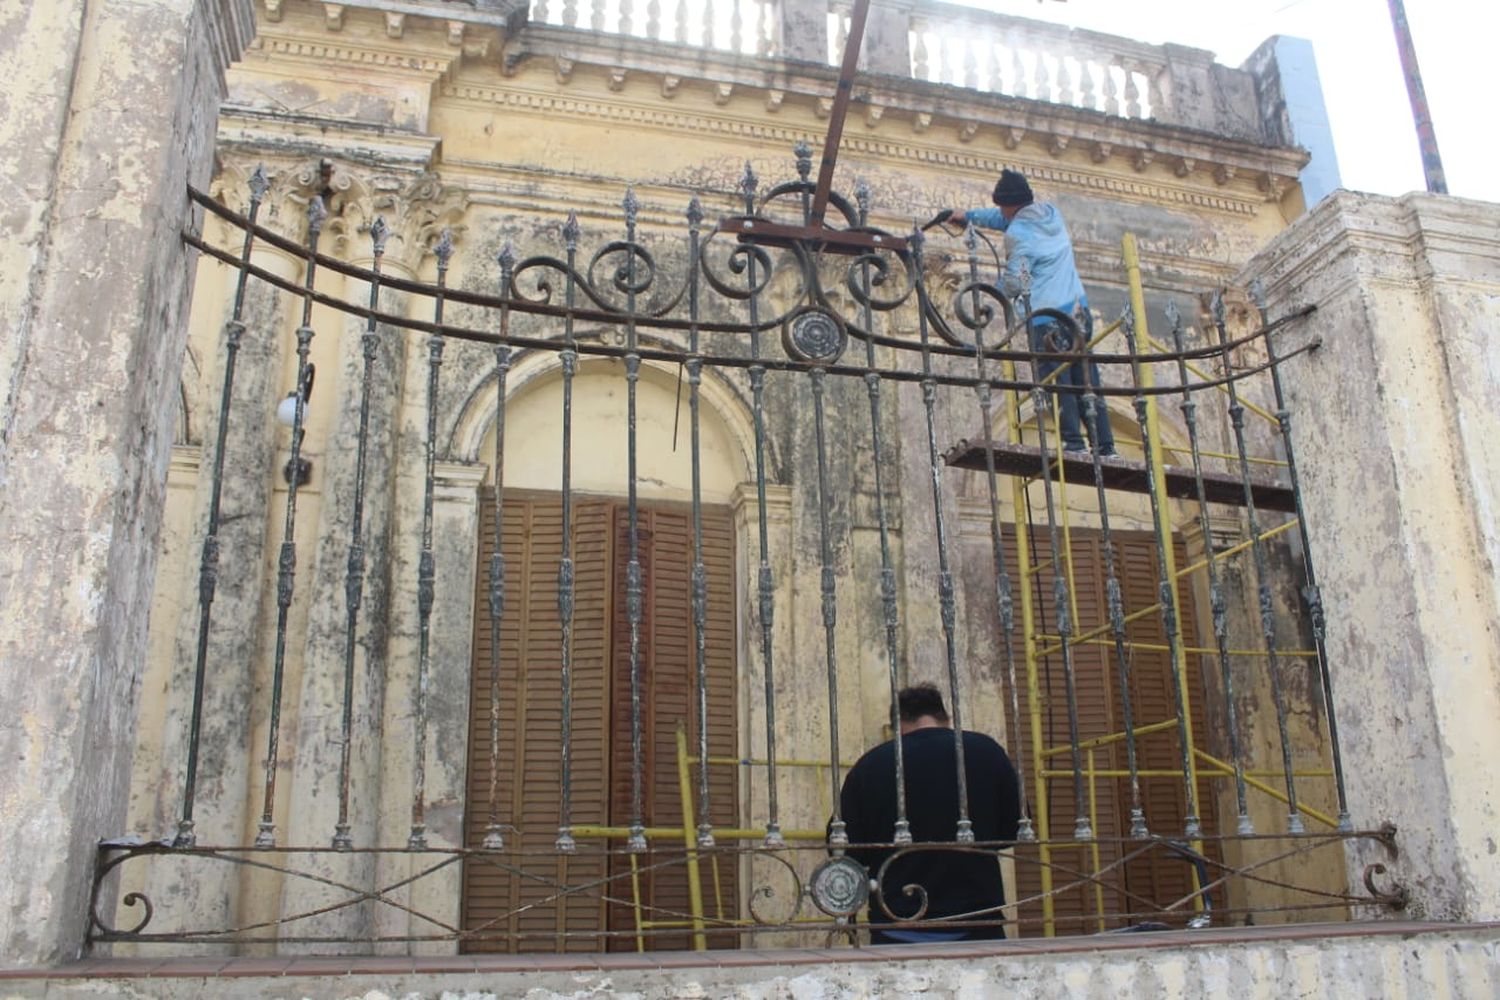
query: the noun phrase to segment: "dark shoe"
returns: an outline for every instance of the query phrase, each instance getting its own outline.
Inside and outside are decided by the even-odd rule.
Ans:
[[[1099,454],[1101,458],[1116,459],[1121,457],[1117,450],[1111,446],[1110,448],[1100,451]]]

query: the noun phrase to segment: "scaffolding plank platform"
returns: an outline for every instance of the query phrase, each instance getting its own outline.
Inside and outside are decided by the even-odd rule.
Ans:
[[[990,447],[997,473],[1012,476],[1036,476],[1040,471],[1041,459],[1039,447],[1020,443],[993,442]],[[1141,461],[1120,457],[1102,460],[1102,478],[1107,489],[1145,494],[1148,490],[1146,465]],[[1257,510],[1295,513],[1294,495],[1289,485],[1273,478],[1251,473],[1251,492]],[[1210,502],[1234,506],[1244,506],[1243,486],[1239,474],[1205,470],[1203,474],[1205,496]],[[969,470],[986,471],[984,443],[963,439],[943,455],[946,465]],[[1165,469],[1165,492],[1173,498],[1192,500],[1197,496],[1194,475],[1190,467],[1167,465]],[[1061,464],[1066,483],[1092,486],[1094,482],[1093,456],[1086,454],[1078,457],[1063,457]],[[1057,469],[1057,455],[1049,451],[1052,469]]]

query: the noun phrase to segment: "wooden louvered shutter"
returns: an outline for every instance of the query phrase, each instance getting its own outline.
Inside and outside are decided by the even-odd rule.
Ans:
[[[677,730],[684,729],[694,761],[697,744],[696,669],[691,597],[692,526],[689,508],[663,505],[639,508],[637,538],[643,590],[638,652],[642,714],[642,813],[645,826],[680,830],[684,823],[679,777]],[[708,578],[708,621],[706,631],[710,751],[719,756],[735,755],[736,690],[733,599],[733,526],[729,510],[710,506],[703,511],[705,562]],[[615,507],[615,596],[613,614],[612,823],[626,827],[632,819],[632,776],[630,634],[625,590],[629,555],[628,513],[623,506]],[[645,921],[680,919],[690,911],[687,871],[682,863],[682,837],[675,833],[656,837],[639,881]],[[735,866],[720,864],[716,890],[712,863],[705,861],[702,868],[705,912],[712,919],[721,905],[726,919],[737,916]],[[717,826],[735,824],[737,778],[732,766],[711,769],[711,808]],[[636,928],[634,907],[623,903],[611,909],[611,930],[633,932]],[[647,936],[647,946],[656,949],[691,948],[691,937],[676,933]],[[613,861],[619,900],[628,900],[630,859],[618,855]],[[612,948],[634,948],[633,937],[615,938]],[[733,935],[713,943],[733,947]],[[694,795],[697,789],[696,764],[692,769]]]
[[[1113,647],[1080,643],[1072,647],[1080,742],[1114,731]],[[1073,629],[1075,635],[1094,629],[1108,617],[1098,535],[1075,527],[1071,532],[1074,586],[1070,592],[1077,611]],[[1059,651],[1038,664],[1043,746],[1066,747],[1070,737],[1064,664]],[[1063,775],[1047,779],[1049,825],[1054,840],[1071,836],[1077,815],[1071,756],[1064,752],[1047,758],[1044,768]],[[1094,917],[1099,906],[1093,884],[1062,891],[1052,898],[1059,934],[1089,933],[1099,929]],[[1048,565],[1030,583],[1037,630],[1055,636],[1058,624],[1052,588],[1058,572]],[[1053,889],[1078,879],[1071,871],[1093,871],[1092,845],[1053,847]],[[1097,837],[1117,837],[1122,830],[1113,781],[1100,781],[1095,787]],[[1041,892],[1040,853],[1036,848],[1018,848],[1018,898]],[[1029,784],[1035,785],[1030,714],[1023,699],[1022,738],[1014,754],[1023,755]],[[1033,565],[1051,559],[1049,535],[1039,524],[1031,537]],[[1115,908],[1117,877],[1106,876],[1105,909]],[[1021,581],[1014,544],[1009,546],[1006,554],[1013,582]],[[1100,843],[1101,863],[1108,864],[1115,856],[1114,844]],[[1113,766],[1109,751],[1096,751],[1095,765],[1101,769]],[[1022,919],[1041,919],[1040,904],[1022,907]],[[1028,925],[1025,934],[1039,934],[1037,925]],[[1024,672],[1024,659],[1017,668]]]
[[[501,624],[500,743],[497,794],[508,847],[531,853],[519,862],[533,878],[519,877],[501,866],[517,864],[515,856],[502,857],[498,865],[476,857],[465,866],[463,920],[465,929],[481,933],[490,927],[507,937],[466,941],[468,951],[595,950],[598,942],[589,937],[565,938],[564,933],[586,934],[603,928],[603,905],[597,894],[580,893],[517,913],[521,907],[539,903],[556,892],[542,880],[579,882],[603,877],[606,859],[591,843],[571,859],[550,855],[559,820],[561,753],[561,635],[557,604],[557,577],[561,556],[561,496],[507,491],[503,524],[507,607]],[[607,823],[608,722],[601,693],[607,680],[609,536],[608,504],[574,503],[576,609],[574,619],[573,824]],[[489,816],[489,741],[491,624],[488,613],[489,561],[495,546],[493,494],[483,498],[471,697],[466,841],[469,847],[481,847]]]
[[[1170,661],[1166,652],[1135,650],[1131,682],[1136,718],[1148,723],[1176,717],[1176,704]],[[1192,869],[1186,861],[1159,849],[1126,865],[1126,883],[1132,893],[1166,906],[1192,891]],[[1122,582],[1128,606],[1139,607],[1156,601],[1159,572],[1154,536],[1149,533],[1130,533],[1124,537]],[[1184,782],[1177,777],[1146,777],[1141,782],[1148,825],[1154,834],[1180,838],[1187,805]],[[1175,729],[1145,737],[1138,745],[1141,769],[1171,770],[1181,768],[1179,732]],[[1186,656],[1189,709],[1194,726],[1194,739],[1199,747],[1209,746],[1201,656]],[[1184,580],[1178,586],[1180,641],[1187,645],[1202,647],[1192,587]],[[1213,781],[1200,778],[1197,784],[1198,809],[1205,834],[1212,836],[1218,833]],[[1165,645],[1165,632],[1159,613],[1132,622],[1127,633],[1133,641]],[[1174,557],[1179,570],[1188,564],[1185,548],[1179,539],[1174,546]],[[1209,841],[1204,852],[1211,858],[1220,858],[1219,844]],[[1122,796],[1128,786],[1121,784]]]
[[[1080,741],[1124,729],[1116,659],[1108,631],[1093,641],[1073,647]],[[1166,906],[1192,889],[1189,865],[1158,850],[1105,876],[1104,912],[1126,912],[1145,908],[1122,890]],[[1074,591],[1078,612],[1074,634],[1089,632],[1108,622],[1107,585],[1101,533],[1075,527],[1071,532]],[[1170,665],[1166,651],[1127,648],[1134,722],[1137,727],[1175,717]],[[1159,578],[1152,533],[1115,531],[1116,565],[1126,612],[1156,603]],[[1066,693],[1060,653],[1054,653],[1038,665],[1044,746],[1066,747],[1068,739]],[[1142,778],[1142,796],[1147,822],[1153,833],[1180,834],[1186,804],[1181,780],[1173,778]],[[1066,839],[1073,829],[1076,810],[1069,754],[1050,756],[1045,768],[1062,776],[1048,779],[1049,819],[1053,839]],[[1099,780],[1095,785],[1097,837],[1120,837],[1129,833],[1129,779]],[[1098,897],[1091,884],[1056,894],[1054,911],[1059,934],[1097,932]],[[1180,768],[1176,729],[1147,736],[1137,741],[1138,763],[1142,770]],[[1056,635],[1056,617],[1052,594],[1054,571],[1049,565],[1030,582],[1039,631]],[[1093,871],[1092,845],[1053,848],[1054,888],[1079,878],[1065,870]],[[1188,686],[1196,740],[1206,746],[1203,688],[1197,657],[1189,657]],[[1018,847],[1018,897],[1042,891],[1038,849]],[[1165,644],[1160,614],[1150,614],[1127,625],[1127,638],[1134,642]],[[1034,786],[1031,721],[1023,699],[1022,738],[1013,752],[1024,759],[1029,785]],[[1096,768],[1125,770],[1128,764],[1123,742],[1095,752]],[[1216,833],[1211,782],[1199,780],[1200,814],[1208,834]],[[1191,587],[1179,587],[1184,605],[1180,616],[1186,641],[1197,644]],[[1038,525],[1031,537],[1033,564],[1050,559],[1050,544],[1045,527]],[[1122,856],[1120,843],[1099,843],[1100,864],[1108,865]],[[1013,581],[1020,581],[1014,545],[1009,545],[1007,557]],[[1023,920],[1040,920],[1041,904],[1022,907]],[[1178,567],[1187,565],[1181,542],[1175,547]],[[1025,933],[1038,934],[1041,927],[1031,923]]]

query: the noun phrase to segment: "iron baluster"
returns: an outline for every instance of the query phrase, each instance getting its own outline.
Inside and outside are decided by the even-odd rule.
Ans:
[[[1240,744],[1232,673],[1228,649],[1226,603],[1218,571],[1205,492],[1196,415],[1197,405],[1190,392],[1187,365],[1182,353],[1184,349],[1181,316],[1174,302],[1169,302],[1166,311],[1172,330],[1174,349],[1179,356],[1177,360],[1179,379],[1182,389],[1181,407],[1188,433],[1199,513],[1200,530],[1204,540],[1206,571],[1209,585],[1212,619],[1226,710],[1226,725],[1236,789],[1237,815],[1237,832],[1241,835],[1254,835],[1254,828],[1248,810],[1242,748]]]
[[[1268,573],[1251,484],[1244,430],[1244,408],[1240,401],[1235,379],[1231,378],[1232,362],[1225,322],[1225,310],[1222,293],[1216,292],[1212,301],[1214,320],[1221,348],[1223,369],[1230,401],[1229,412],[1234,435],[1256,579],[1262,634],[1266,647],[1268,661],[1267,665],[1275,710],[1288,799],[1288,833],[1298,834],[1305,832],[1298,808],[1287,719],[1287,711],[1277,646],[1274,606],[1268,582]]]
[[[425,798],[426,768],[426,710],[430,664],[431,618],[435,597],[435,561],[433,551],[433,516],[439,376],[445,343],[442,333],[436,331],[429,341],[426,424],[424,464],[423,511],[418,577],[419,645],[418,671],[414,711],[414,785],[411,829],[408,842],[409,850],[426,849]],[[434,323],[442,327],[446,278],[453,251],[452,232],[445,228],[433,250],[437,260],[437,281],[434,299]]]
[[[273,665],[262,813],[255,842],[256,847],[275,847],[274,809],[276,772],[278,757],[280,712],[285,671],[285,654],[289,613],[293,595],[296,555],[295,548],[296,504],[301,476],[294,474],[289,478],[282,541],[278,556],[277,599],[278,613]],[[309,355],[314,331],[311,326],[317,244],[327,213],[321,196],[314,196],[308,204],[307,268],[304,280],[302,319],[296,332],[298,365],[289,468],[299,469],[310,370]]]
[[[757,587],[764,675],[767,751],[768,819],[764,841],[765,847],[778,848],[786,845],[780,829],[778,810],[773,649],[774,587],[769,561],[764,418],[764,381],[766,369],[761,357],[759,322],[756,255],[750,252],[747,256],[747,277],[751,356],[752,362],[748,370],[752,391],[752,417],[755,445],[759,555]],[[747,160],[740,184],[747,216],[754,213],[758,178]]]
[[[1040,465],[1048,524],[1051,561],[1054,570],[1053,593],[1060,654],[1063,662],[1065,695],[1068,720],[1075,803],[1075,840],[1092,840],[1093,832],[1089,817],[1083,774],[1082,756],[1080,751],[1077,700],[1072,644],[1073,625],[1071,620],[1069,588],[1062,568],[1062,547],[1057,528],[1056,510],[1051,481],[1051,461],[1048,450],[1047,414],[1048,406],[1046,391],[1039,384],[1032,389],[1032,401],[1037,423]],[[1029,308],[1024,322],[1030,323]],[[1059,455],[1059,475],[1062,460]]]
[[[886,508],[883,467],[884,452],[880,410],[881,378],[877,371],[874,336],[866,336],[865,341],[867,370],[864,376],[869,402],[872,452],[875,483],[875,501],[881,553],[881,587],[886,654],[890,692],[889,714],[895,762],[896,821],[893,834],[893,844],[908,844],[912,841],[906,807],[904,748],[901,740],[898,695],[900,687],[899,622],[896,582],[892,561],[888,515]],[[872,282],[868,256],[860,260],[860,279],[863,323],[865,330],[873,333]],[[855,191],[861,227],[868,225],[870,194],[868,186],[861,181]]]
[[[1158,494],[1165,484],[1158,481],[1153,456],[1153,417],[1151,404],[1141,390],[1143,386],[1142,365],[1137,348],[1134,307],[1128,305],[1121,327],[1131,359],[1133,383],[1136,391],[1133,402],[1141,432],[1143,455],[1152,514],[1153,534],[1159,571],[1158,595],[1168,656],[1171,666],[1174,707],[1177,714],[1180,757],[1186,795],[1186,813],[1184,819],[1184,836],[1192,840],[1202,835],[1197,806],[1197,792],[1192,763],[1193,748],[1187,720],[1188,707],[1183,696],[1182,673],[1179,664],[1180,650],[1179,614],[1175,598],[1175,589],[1168,570],[1168,546],[1172,544],[1163,527],[1165,515]]]
[[[698,198],[692,198],[686,214],[689,225],[689,356],[684,363],[689,389],[693,557],[691,592],[698,722],[699,780],[698,821],[696,843],[702,849],[712,848],[715,843],[712,828],[710,801],[706,630],[707,626],[707,573],[703,558],[701,464],[700,392],[702,370],[698,324],[700,303],[701,229],[703,210]]]
[[[628,187],[623,203],[626,226],[626,293],[627,301],[625,366],[627,386],[628,557],[626,587],[627,618],[630,631],[629,660],[631,702],[631,815],[626,850],[637,852],[647,850],[647,843],[644,831],[642,698],[640,660],[640,635],[642,620],[642,570],[639,555],[639,516],[638,503],[637,388],[641,358],[637,352],[635,261],[635,241],[639,203],[633,188]]]
[[[573,383],[577,368],[576,339],[572,312],[576,293],[575,272],[577,249],[580,231],[576,212],[570,211],[562,230],[568,267],[565,282],[565,301],[569,311],[564,318],[564,349],[558,353],[562,371],[562,453],[561,457],[562,519],[562,548],[558,576],[558,606],[561,629],[561,770],[560,774],[561,796],[559,826],[555,847],[559,852],[572,853],[577,850],[571,820],[572,764],[572,635],[575,598],[575,571],[571,543],[572,487],[572,409]]]
[[[1136,740],[1130,684],[1130,668],[1126,648],[1126,630],[1121,589],[1116,568],[1101,455],[1099,447],[1099,420],[1108,420],[1107,410],[1101,414],[1102,407],[1094,383],[1094,364],[1086,360],[1080,363],[1085,376],[1085,389],[1082,402],[1091,448],[1092,467],[1100,520],[1101,542],[1105,562],[1107,609],[1115,653],[1130,786],[1131,803],[1129,836],[1144,839],[1149,833],[1142,806]],[[1091,345],[1083,344],[1084,351]]]
[[[346,588],[346,624],[338,798],[338,814],[332,847],[344,850],[352,848],[349,818],[349,773],[352,747],[354,670],[357,626],[362,603],[365,566],[365,550],[363,536],[364,494],[367,462],[370,397],[379,341],[376,319],[371,315],[361,338],[363,360],[350,546],[347,565]],[[373,313],[378,304],[382,260],[389,231],[383,216],[378,216],[370,228],[373,250],[372,278],[370,283],[369,308]]]
[[[258,165],[249,178],[250,201],[237,281],[230,318],[225,327],[226,355],[211,476],[211,492],[204,540],[201,551],[198,594],[200,607],[181,815],[173,843],[175,847],[184,848],[196,845],[194,810],[211,613],[217,586],[220,545],[218,539],[225,453],[237,359],[245,330],[243,319],[244,303],[249,274],[247,269],[254,241],[254,225],[269,184],[264,165]]]
[[[1303,503],[1291,429],[1291,413],[1286,401],[1280,370],[1281,361],[1273,341],[1273,324],[1269,322],[1264,284],[1258,278],[1250,285],[1250,294],[1260,316],[1277,409],[1276,416],[1283,443],[1303,554],[1305,584],[1300,593],[1307,605],[1313,633],[1328,726],[1338,806],[1338,830],[1350,833],[1353,828],[1348,806],[1336,711],[1333,698],[1331,674],[1326,647],[1326,614],[1315,572],[1307,518]]]
[[[499,808],[499,735],[501,654],[501,624],[504,616],[506,562],[503,554],[504,472],[505,424],[507,399],[506,383],[511,360],[511,350],[506,341],[509,334],[509,304],[516,258],[511,244],[507,241],[497,257],[500,268],[500,292],[502,299],[499,324],[500,343],[494,348],[496,396],[493,465],[495,504],[493,522],[495,541],[489,567],[488,594],[488,609],[491,632],[490,654],[489,719],[490,725],[488,790],[489,812],[483,846],[489,850],[503,850],[504,844]]]
[[[1001,626],[1010,712],[1008,742],[1020,740],[1020,702],[1015,670],[1014,641],[1015,628],[1012,583],[1004,557],[1003,529],[1001,524],[996,469],[992,442],[994,415],[993,410],[993,389],[986,366],[986,349],[984,345],[984,329],[988,322],[981,314],[981,302],[977,232],[971,222],[966,226],[964,240],[967,256],[975,349],[977,385],[976,389],[982,429],[982,444],[985,456],[985,479],[989,511],[993,574],[995,579],[997,609]],[[1023,755],[1018,754],[1013,758],[1019,794],[1020,817],[1016,834],[1019,842],[1035,841],[1035,833],[1029,811]],[[1006,319],[1003,306],[1000,319]]]
[[[840,770],[836,635],[837,613],[835,579],[830,532],[829,508],[832,498],[826,447],[824,388],[825,370],[815,367],[810,374],[813,402],[817,467],[820,556],[821,563],[820,590],[827,673],[830,757],[829,772],[831,787],[832,816],[829,827],[829,843],[837,848],[848,844],[840,801]]]
[[[943,509],[941,456],[938,448],[935,411],[936,384],[931,377],[932,372],[928,322],[928,302],[924,283],[917,283],[919,336],[923,378],[921,383],[926,424],[929,466],[934,507],[934,521],[938,547],[940,614],[944,636],[944,651],[948,677],[955,748],[958,801],[957,842],[973,843],[974,835],[969,814],[963,725],[957,665],[955,592],[949,560],[946,521]],[[922,275],[924,236],[915,226],[909,243],[917,274]]]

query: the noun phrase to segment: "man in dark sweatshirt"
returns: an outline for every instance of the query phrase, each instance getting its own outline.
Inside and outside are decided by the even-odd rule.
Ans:
[[[882,879],[882,895],[891,912],[904,919],[917,916],[922,894],[906,895],[903,887],[919,884],[928,896],[923,920],[934,922],[921,928],[889,928],[890,919],[875,900],[870,905],[871,941],[875,944],[1004,938],[1000,925],[968,928],[945,926],[935,918],[963,919],[963,915],[989,911],[969,919],[998,920],[1006,896],[995,847],[979,851],[914,850],[894,860]],[[914,843],[952,843],[956,838],[959,815],[955,736],[939,690],[930,684],[903,689],[898,696],[904,764],[907,816]],[[893,842],[897,817],[894,741],[888,741],[868,751],[846,774],[839,801],[850,844],[847,855],[867,867],[874,878],[896,849],[857,846]],[[1013,841],[1019,821],[1019,792],[1016,771],[1001,746],[987,735],[963,733],[969,816],[977,843]]]

